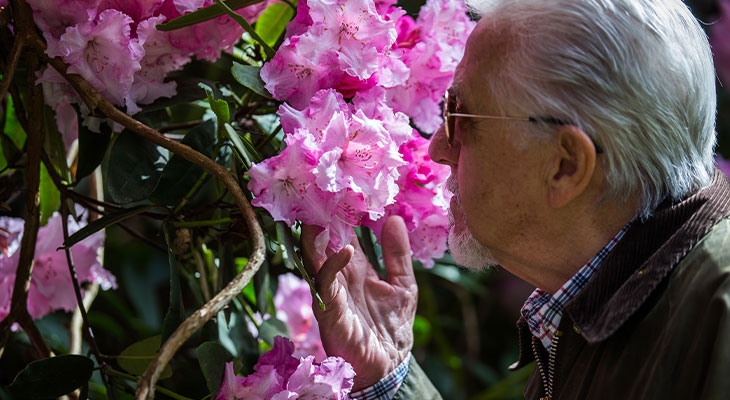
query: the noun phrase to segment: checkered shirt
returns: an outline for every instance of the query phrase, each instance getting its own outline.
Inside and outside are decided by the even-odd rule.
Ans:
[[[560,322],[565,304],[579,293],[593,276],[601,264],[624,235],[632,223],[629,222],[610,240],[608,244],[591,259],[552,296],[540,288],[536,289],[528,298],[521,309],[521,313],[527,322],[532,335],[540,339],[545,348],[549,350]]]
[[[358,400],[389,400],[394,397],[404,380],[409,370],[410,359],[411,355],[409,354],[403,362],[393,371],[372,386],[356,392],[350,393],[349,399]]]

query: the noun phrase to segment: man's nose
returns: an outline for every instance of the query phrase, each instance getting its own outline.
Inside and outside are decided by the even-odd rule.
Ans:
[[[460,146],[456,143],[449,145],[445,132],[444,125],[442,125],[434,134],[431,139],[429,147],[429,157],[435,162],[448,165],[455,165],[458,158],[458,152],[457,147]]]

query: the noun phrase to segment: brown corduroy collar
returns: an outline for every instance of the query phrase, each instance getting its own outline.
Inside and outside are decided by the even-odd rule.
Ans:
[[[603,263],[596,274],[581,292],[567,303],[564,310],[571,318],[585,339],[591,343],[600,342],[616,332],[647,299],[662,281],[710,229],[718,222],[730,214],[730,184],[724,174],[716,169],[711,184],[676,204],[665,202],[657,208],[652,216],[645,221],[635,221],[622,239]]]

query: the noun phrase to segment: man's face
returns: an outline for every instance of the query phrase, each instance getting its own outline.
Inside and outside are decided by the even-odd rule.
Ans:
[[[526,138],[529,122],[463,118],[456,117],[453,145],[449,147],[444,136],[443,128],[435,135],[430,148],[431,159],[452,167],[451,185],[456,197],[450,202],[453,222],[449,237],[451,253],[460,264],[475,268],[491,264],[506,264],[519,263],[521,254],[530,250],[529,243],[534,226],[540,223],[540,213],[544,208],[546,158],[540,154],[545,152],[537,142]],[[505,45],[496,38],[485,33],[484,25],[480,23],[467,43],[465,55],[456,72],[454,92],[461,107],[456,112],[489,115],[504,115],[486,89],[489,79],[499,79],[499,75],[489,75],[490,68],[494,63],[490,57],[498,57]]]

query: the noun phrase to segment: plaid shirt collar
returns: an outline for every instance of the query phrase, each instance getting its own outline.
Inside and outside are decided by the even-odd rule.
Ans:
[[[633,220],[626,225],[610,240],[608,244],[591,259],[553,295],[538,288],[530,295],[521,309],[521,313],[527,322],[532,335],[540,339],[545,348],[549,350],[560,322],[565,304],[577,294],[590,280],[611,251],[621,239],[631,225]]]

